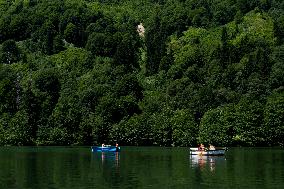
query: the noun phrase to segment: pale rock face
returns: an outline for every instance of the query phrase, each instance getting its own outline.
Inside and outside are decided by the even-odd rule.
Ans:
[[[139,35],[139,36],[144,37],[145,29],[143,25],[142,24],[141,22],[137,27],[137,31]]]

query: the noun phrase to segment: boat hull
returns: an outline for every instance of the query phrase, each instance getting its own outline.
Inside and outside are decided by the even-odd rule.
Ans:
[[[93,146],[91,148],[93,153],[94,152],[119,152],[120,151],[120,147],[111,146],[107,147],[101,147]]]
[[[214,150],[207,150],[201,151],[196,148],[190,148],[190,154],[192,155],[207,156],[220,156],[225,155],[226,148],[222,148]]]

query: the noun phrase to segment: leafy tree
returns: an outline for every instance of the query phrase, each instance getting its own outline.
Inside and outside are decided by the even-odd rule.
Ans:
[[[102,26],[101,25],[99,22],[100,21],[96,21],[98,22],[92,23],[91,24],[87,26],[86,31],[88,35],[88,36],[92,34],[93,33],[103,33],[105,30],[106,29]]]
[[[76,46],[80,47],[84,46],[85,42],[85,34],[83,28],[72,23],[68,23],[65,30],[64,31],[64,37],[66,41],[75,45]]]
[[[32,134],[30,125],[28,123],[28,116],[26,112],[24,111],[19,111],[12,117],[8,125],[7,131],[6,129],[5,132],[5,144],[8,145],[32,145],[34,144],[33,137],[30,135]]]
[[[162,56],[165,51],[165,41],[166,35],[165,37],[165,32],[161,27],[161,10],[158,9],[157,11],[151,20],[152,20],[152,22],[147,28],[145,35],[145,44],[147,48],[147,57],[146,72],[150,75],[157,73]]]
[[[93,33],[89,35],[88,40],[86,45],[86,49],[91,52],[95,55],[100,56],[113,56],[114,52],[115,47],[116,49],[116,45],[115,43],[111,43],[112,39],[112,36],[108,34],[109,35],[102,33]]]
[[[140,102],[140,105],[144,113],[150,114],[157,113],[157,114],[161,113],[161,112],[167,104],[167,96],[166,94],[161,92],[162,91],[147,91],[144,93],[144,97],[142,102]]]
[[[0,59],[1,62],[5,64],[11,64],[19,61],[20,59],[21,61],[22,56],[21,52],[16,43],[14,40],[8,40],[4,42],[3,42],[1,50]]]
[[[24,12],[20,12],[19,14],[16,14],[11,17],[11,21],[9,25],[9,37],[10,39],[19,40],[23,40],[29,37],[29,30],[28,25],[29,27],[29,21]]]
[[[273,52],[271,58],[274,63],[272,66],[270,74],[269,82],[271,87],[271,89],[275,89],[280,88],[284,86],[284,67],[283,63],[284,57],[284,46],[282,45],[283,46],[276,47]]]
[[[7,17],[3,17],[5,18],[1,18],[0,21],[0,43],[1,43],[9,39],[10,38],[9,34],[10,36],[9,27],[10,19]]]
[[[150,116],[149,121],[152,126],[153,138],[153,142],[155,145],[164,146],[171,146],[173,143],[173,130],[172,126],[170,122],[170,119],[172,115],[172,111],[169,109],[165,109],[160,113],[155,113]]]
[[[17,77],[15,73],[10,67],[4,66],[0,66],[0,99],[1,97],[0,106],[0,113],[7,113],[12,115],[16,112],[18,108],[17,101],[17,89],[15,81],[16,81],[16,77]]]
[[[118,44],[114,57],[114,63],[117,65],[123,65],[129,70],[134,70],[138,68],[139,68],[138,59],[138,42],[136,38],[135,40],[135,36],[131,36],[130,34],[124,34],[122,37],[122,41]]]
[[[0,124],[0,145],[2,146],[7,144],[7,140],[6,139],[7,135],[6,132],[7,134],[7,129],[10,127],[8,126],[11,119],[11,116],[7,113],[3,113],[2,115],[1,113]]]
[[[264,127],[262,126],[263,120],[263,106],[257,101],[251,101],[244,99],[242,99],[236,107],[236,111],[235,116],[239,119],[236,119],[234,128],[235,134],[234,139],[236,143],[245,146],[252,146],[264,144],[265,139],[266,137],[264,133],[265,131]]]
[[[219,145],[241,145],[248,146],[283,145],[282,124],[283,68],[283,2],[279,0],[225,0],[199,0],[119,1],[115,0],[99,1],[74,0],[28,1],[0,1],[0,145],[94,145],[117,142],[128,145],[189,146],[201,142]],[[136,28],[140,22],[145,28],[145,36],[139,36]]]
[[[53,50],[52,48],[53,53],[57,54],[58,53],[66,49],[64,47],[63,37],[60,35],[56,35],[53,40]]]
[[[284,127],[283,129],[284,114],[283,109],[284,111],[283,105],[284,100],[283,91],[278,92],[280,93],[275,93],[269,97],[265,106],[264,112],[264,116],[265,134],[266,132],[268,137],[267,139],[267,143],[268,141],[270,145],[279,145],[283,146],[284,142],[283,140],[284,136]]]
[[[32,83],[32,89],[31,89],[34,96],[29,96],[32,98],[30,102],[30,103],[34,103],[37,109],[35,110],[40,114],[35,116],[39,116],[37,123],[37,125],[42,126],[46,126],[47,123],[49,118],[51,114],[52,115],[53,110],[58,102],[59,97],[59,93],[61,86],[59,79],[59,75],[56,69],[50,68],[48,69],[42,69],[33,74]],[[28,107],[33,109],[29,110],[30,111],[36,108]],[[34,106],[31,104],[27,106]]]
[[[62,85],[63,89],[56,105],[52,110],[53,110],[51,114],[47,114],[48,116],[48,122],[46,125],[49,127],[50,131],[48,137],[48,138],[53,144],[58,145],[69,144],[73,144],[77,142],[78,135],[80,135],[78,125],[80,124],[81,118],[80,106],[78,103],[78,96],[73,93],[72,88],[65,88],[72,83],[74,86],[74,82],[67,82],[63,87]]]
[[[148,117],[145,115],[139,115],[135,114],[135,115],[129,118],[126,118],[122,120],[119,124],[115,124],[112,129],[111,133],[111,137],[113,142],[117,142],[122,145],[152,145],[153,135],[152,129],[150,124],[148,122]]]
[[[212,4],[216,5],[211,8],[211,9],[213,16],[213,22],[217,25],[223,25],[233,20],[233,15],[235,15],[235,7],[233,6],[231,1],[216,1],[212,3]]]
[[[210,110],[205,113],[201,120],[199,134],[199,142],[207,144],[217,144],[221,146],[225,146],[232,145],[233,140],[231,139],[234,135],[234,127],[233,123],[235,119],[234,112],[234,106],[230,105],[222,107],[215,108]]]
[[[126,74],[121,80],[117,81],[114,87],[115,92],[117,96],[122,96],[133,95],[134,98],[138,100],[141,100],[143,97],[142,91],[143,89],[140,85],[135,75],[133,74]]]
[[[40,29],[36,31],[32,37],[34,42],[35,41],[39,45],[41,49],[40,49],[43,53],[48,54],[48,55],[53,54],[53,50],[54,42],[55,37],[57,34],[56,28],[52,22],[48,20],[48,21],[43,24]]]
[[[91,112],[85,112],[82,117],[82,121],[80,122],[79,131],[80,135],[79,135],[77,140],[77,144],[82,145],[99,145],[102,143],[98,143],[101,141],[98,141],[95,134],[97,134],[96,129],[94,126],[96,126],[96,116]]]
[[[173,129],[173,140],[173,145],[176,146],[193,146],[197,144],[197,141],[196,141],[198,134],[198,127],[194,119],[194,117],[192,113],[187,110],[178,110],[176,111],[175,111],[173,116],[170,121],[171,124]]]
[[[274,31],[275,35],[277,38],[277,43],[279,44],[283,44],[284,40],[284,26],[283,28],[284,20],[284,15],[280,15],[280,17],[279,17],[275,20],[274,27]]]

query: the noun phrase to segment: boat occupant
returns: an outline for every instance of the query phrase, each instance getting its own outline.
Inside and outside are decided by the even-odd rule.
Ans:
[[[103,142],[102,147],[102,148],[106,146],[105,145]]]
[[[119,146],[117,142],[116,145],[116,151],[119,151]]]
[[[205,146],[201,143],[198,149],[200,151],[204,151],[205,150]]]
[[[211,144],[209,144],[209,150],[215,150],[216,149],[215,146],[214,146]]]

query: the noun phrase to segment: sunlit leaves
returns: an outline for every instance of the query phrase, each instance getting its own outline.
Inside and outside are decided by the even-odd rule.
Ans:
[[[265,40],[268,44],[273,45],[275,42],[273,31],[273,22],[271,18],[272,17],[270,17],[264,13],[255,12],[251,12],[244,16],[243,18],[243,22],[238,25],[239,32],[235,39],[230,42],[234,45],[238,46],[243,38],[247,36],[251,43],[257,43],[260,41]]]

